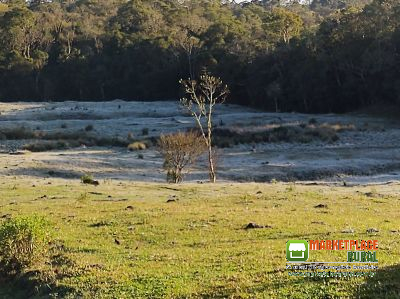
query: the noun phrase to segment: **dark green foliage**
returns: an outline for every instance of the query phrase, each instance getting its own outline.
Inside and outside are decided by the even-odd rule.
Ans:
[[[250,3],[236,4],[216,0],[200,1],[157,0],[129,1],[118,0],[101,1],[34,1],[30,5],[23,1],[5,1],[0,7],[0,100],[102,100],[120,98],[131,100],[175,99],[179,97],[179,78],[196,77],[205,68],[223,79],[231,88],[230,102],[253,106],[273,111],[327,112],[343,112],[370,105],[399,104],[400,22],[400,4],[395,0],[384,1],[378,0],[314,0],[305,5],[295,2],[281,7],[278,1],[254,1]]]

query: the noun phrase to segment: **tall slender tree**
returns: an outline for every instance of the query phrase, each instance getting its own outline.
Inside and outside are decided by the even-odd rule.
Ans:
[[[212,140],[213,122],[213,115],[215,106],[224,102],[229,93],[228,85],[224,85],[221,79],[206,73],[201,75],[199,81],[190,79],[188,80],[180,80],[180,82],[184,88],[187,97],[182,98],[180,101],[183,106],[189,111],[194,118],[200,131],[208,150],[209,178],[211,183],[215,183],[217,178]],[[203,119],[205,120],[205,124],[203,123]]]

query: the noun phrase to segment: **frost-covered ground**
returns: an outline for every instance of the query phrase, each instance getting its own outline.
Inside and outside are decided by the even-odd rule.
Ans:
[[[273,179],[288,181],[294,180],[345,183],[386,183],[400,178],[400,124],[392,121],[361,115],[309,115],[293,113],[266,113],[234,105],[225,105],[218,108],[215,115],[215,125],[241,132],[257,132],[279,125],[307,123],[313,118],[319,123],[354,125],[355,130],[338,133],[340,139],[333,143],[313,142],[305,144],[293,143],[270,143],[244,144],[219,150],[219,179],[234,181],[269,181]],[[116,137],[136,136],[142,139],[142,129],[148,128],[150,136],[158,136],[162,133],[167,133],[194,127],[193,119],[180,108],[177,102],[134,102],[114,101],[108,102],[79,103],[75,102],[51,103],[8,103],[0,104],[0,127],[5,128],[25,127],[46,132],[75,132],[89,125],[93,125],[95,134],[101,136]],[[8,151],[17,149],[28,141],[2,141],[0,143],[1,156],[0,175],[15,176],[19,175],[35,177],[39,179],[47,177],[78,178],[84,173],[92,173],[97,179],[127,179],[145,181],[163,181],[165,177],[162,167],[162,158],[154,147],[142,152],[143,160],[139,157],[138,152],[130,152],[123,148],[85,148],[18,155],[10,155]],[[203,163],[199,163],[193,173],[187,176],[187,180],[207,180],[207,175]]]

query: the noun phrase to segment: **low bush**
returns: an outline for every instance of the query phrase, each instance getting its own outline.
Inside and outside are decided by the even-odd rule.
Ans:
[[[318,121],[314,118],[310,118],[308,122],[309,125],[314,125],[318,123]]]
[[[145,143],[141,142],[134,142],[128,145],[128,150],[132,151],[145,150],[147,149],[147,145]]]
[[[22,270],[42,261],[44,262],[44,259],[47,255],[49,248],[49,242],[48,223],[44,218],[37,216],[29,216],[25,217],[17,217],[6,220],[0,227],[0,271],[7,275],[14,274],[19,274]]]
[[[282,126],[275,127],[271,129],[260,132],[249,132],[241,133],[226,129],[219,128],[214,130],[213,134],[214,138],[213,143],[220,148],[229,147],[240,144],[249,144],[254,143],[269,142],[308,143],[315,141],[320,141],[330,143],[339,140],[338,132],[342,132],[345,130],[353,130],[354,126],[336,125],[328,125],[326,124],[318,126],[314,125],[307,125],[302,123],[298,125]]]
[[[149,129],[147,128],[143,128],[142,130],[142,134],[143,136],[147,136],[149,133]]]
[[[336,132],[333,128],[327,127],[318,127],[316,128],[312,128],[306,131],[305,134],[306,136],[310,136],[314,139],[320,140],[324,142],[331,143],[337,141],[339,138]]]
[[[30,129],[22,126],[23,127],[9,128],[5,128],[0,131],[1,135],[5,136],[5,139],[12,140],[31,139],[33,139],[37,137],[37,133]]]
[[[114,137],[108,138],[104,137],[106,138],[94,139],[93,138],[93,142],[90,144],[88,145],[93,146],[111,146],[126,147],[130,144],[127,139],[126,139],[119,137]]]
[[[68,141],[61,140],[57,141],[39,141],[23,145],[23,149],[26,150],[33,152],[41,152],[53,150],[60,150],[72,147],[76,147],[80,145],[78,141]]]
[[[184,170],[188,171],[189,169],[206,150],[206,146],[201,136],[196,132],[178,132],[178,133],[167,135],[161,135],[160,138],[158,147],[160,152],[164,158],[164,168],[167,172],[167,181],[171,183],[180,183],[183,179],[183,172]]]
[[[38,152],[56,150],[78,147],[82,145],[88,146],[109,146],[126,147],[133,141],[128,138],[122,138],[117,136],[113,137],[99,137],[90,131],[94,130],[92,125],[88,125],[86,128],[72,132],[64,130],[62,131],[49,132],[41,131],[33,131],[24,127],[20,127],[9,129],[0,129],[0,140],[16,140],[33,139],[36,141],[24,145],[22,148],[33,152]],[[146,148],[146,143],[153,144],[157,142],[153,140],[155,138],[150,138],[144,143],[142,142]],[[146,149],[141,145],[136,145],[141,149]],[[65,129],[67,126],[63,124],[60,126]],[[136,150],[133,147],[132,150]]]
[[[93,131],[94,130],[94,126],[92,125],[88,125],[85,127],[85,131],[88,132]]]
[[[94,179],[92,175],[86,174],[81,177],[81,182],[84,184],[88,184],[97,186],[98,184],[99,186],[99,182],[95,180]]]

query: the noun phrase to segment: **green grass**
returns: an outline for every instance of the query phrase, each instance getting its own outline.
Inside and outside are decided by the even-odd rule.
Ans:
[[[45,216],[54,226],[53,234],[59,241],[59,262],[52,266],[58,282],[50,289],[42,286],[38,297],[92,298],[331,298],[344,297],[397,298],[400,294],[400,235],[399,200],[400,184],[377,187],[335,187],[276,184],[194,184],[174,185],[109,181],[101,181],[99,187],[83,185],[77,181],[59,180],[42,180],[33,187],[29,180],[5,178],[0,185],[0,216],[37,214]],[[379,239],[378,255],[380,271],[374,278],[341,279],[290,278],[286,271],[285,246],[288,239],[353,239]],[[35,278],[42,269],[29,269],[39,271],[34,274],[0,284],[0,298],[26,298],[35,293]],[[310,261],[346,261],[345,252],[312,251]],[[273,228],[247,230],[243,229],[250,221]],[[379,233],[371,235],[365,232],[370,227],[379,228]],[[313,206],[325,203],[329,208],[319,210]],[[346,228],[354,228],[355,234],[341,233]],[[169,198],[176,198],[175,202],[166,203]]]

